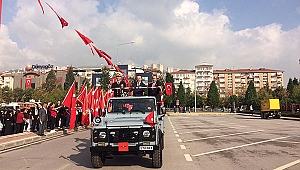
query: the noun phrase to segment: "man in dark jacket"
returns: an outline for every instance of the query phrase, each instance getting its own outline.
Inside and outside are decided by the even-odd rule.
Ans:
[[[150,96],[154,96],[156,99],[157,105],[157,109],[159,115],[160,113],[161,97],[161,95],[162,91],[161,93],[162,84],[158,81],[157,80],[157,75],[153,75],[152,78],[152,82],[148,84],[148,95]]]
[[[43,106],[39,103],[38,105],[39,107],[39,112],[38,110],[39,116],[39,131],[38,135],[43,136],[45,136],[44,131],[46,130],[47,126],[47,103],[44,103]]]
[[[142,77],[141,75],[137,75],[136,77],[136,81],[132,84],[133,86],[133,96],[144,96],[144,92],[146,90],[142,87],[146,87],[146,86],[142,81]]]

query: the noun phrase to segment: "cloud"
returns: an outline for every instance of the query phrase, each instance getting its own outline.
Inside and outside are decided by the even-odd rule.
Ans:
[[[85,45],[73,29],[77,29],[94,41],[95,45],[108,53],[113,57],[112,62],[116,62],[117,50],[119,61],[125,64],[133,62],[137,65],[150,64],[154,62],[164,64],[165,69],[168,66],[192,69],[203,61],[213,64],[215,69],[236,68],[257,68],[261,67],[284,70],[286,78],[293,77],[299,70],[298,66],[300,38],[300,27],[283,32],[281,25],[276,23],[237,31],[230,30],[231,20],[225,13],[226,9],[216,9],[209,13],[200,11],[200,4],[192,0],[140,1],[130,0],[117,2],[113,1],[81,0],[65,1],[53,0],[50,4],[57,12],[69,22],[69,26],[63,29],[54,13],[44,4],[45,14],[43,15],[37,2],[29,0],[18,0],[15,14],[12,21],[6,25],[2,25],[0,32],[0,70],[24,67],[27,64],[52,64],[60,66],[68,65],[81,66],[99,66],[106,63],[103,59],[92,55],[89,48]],[[117,49],[117,44],[132,42],[136,43],[122,46]]]

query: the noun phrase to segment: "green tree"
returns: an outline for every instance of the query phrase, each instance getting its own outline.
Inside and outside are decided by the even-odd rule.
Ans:
[[[294,76],[293,83],[295,85],[299,85],[298,79],[295,77]]]
[[[82,83],[82,85],[86,84],[88,92],[89,90],[90,92],[91,87],[90,80],[85,77]]]
[[[73,72],[73,68],[71,67],[70,67],[66,75],[66,79],[64,85],[64,90],[68,91],[71,86],[75,80],[75,77]]]
[[[2,88],[0,88],[0,103],[3,103],[4,102],[2,92]]]
[[[245,96],[245,102],[248,106],[253,105],[257,106],[259,102],[258,99],[256,89],[255,89],[253,81],[250,81],[250,82],[247,89]]]
[[[13,93],[14,101],[18,102],[23,101],[24,102],[23,98],[24,92],[22,88],[15,88],[13,91]]]
[[[44,100],[48,102],[52,102],[56,103],[59,99],[61,101],[63,100],[65,96],[65,92],[59,88],[56,88],[53,90],[45,96]]]
[[[32,94],[34,93],[34,89],[30,88],[26,88],[24,91],[24,102],[30,102],[28,101],[32,99]]]
[[[13,101],[13,91],[7,86],[5,86],[2,90],[2,96],[3,100],[5,103],[9,103]]]
[[[57,82],[57,79],[55,75],[55,72],[51,69],[46,78],[46,82],[44,84],[43,82],[42,88],[46,90],[45,91],[49,93],[50,92],[54,89],[56,88],[58,80]]]
[[[289,78],[288,84],[287,85],[287,89],[289,97],[291,97],[293,93],[294,85],[293,80],[292,82],[292,78]]]
[[[44,99],[47,93],[43,88],[38,88],[34,89],[32,96],[32,100],[33,99],[36,101],[44,101]]]
[[[294,86],[293,93],[291,97],[292,97],[293,102],[298,104],[299,102],[300,104],[300,86],[299,85],[295,85],[297,86]]]
[[[210,85],[210,86],[207,96],[207,104],[211,106],[213,108],[219,106],[220,106],[220,97],[215,81],[212,81]]]
[[[273,98],[273,93],[271,89],[269,87],[268,82],[266,85],[257,92],[258,98],[260,100],[264,100]]]
[[[233,103],[235,103],[235,106],[238,107],[239,103],[238,96],[234,95],[231,95],[229,98],[229,102],[233,107]]]
[[[181,106],[186,106],[186,98],[185,91],[181,80],[179,86],[177,93],[177,99],[179,99],[179,102]]]
[[[106,92],[108,91],[110,84],[110,78],[111,78],[109,73],[109,69],[107,67],[103,67],[102,70],[102,74],[100,80],[100,88]]]

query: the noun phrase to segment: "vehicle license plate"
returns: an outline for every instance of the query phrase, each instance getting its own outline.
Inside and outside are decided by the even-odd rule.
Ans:
[[[153,150],[153,146],[141,146],[140,145],[139,150]]]

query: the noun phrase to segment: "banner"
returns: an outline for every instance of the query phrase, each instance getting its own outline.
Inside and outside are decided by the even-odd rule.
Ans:
[[[25,88],[31,88],[32,79],[30,78],[26,78],[26,81]]]

